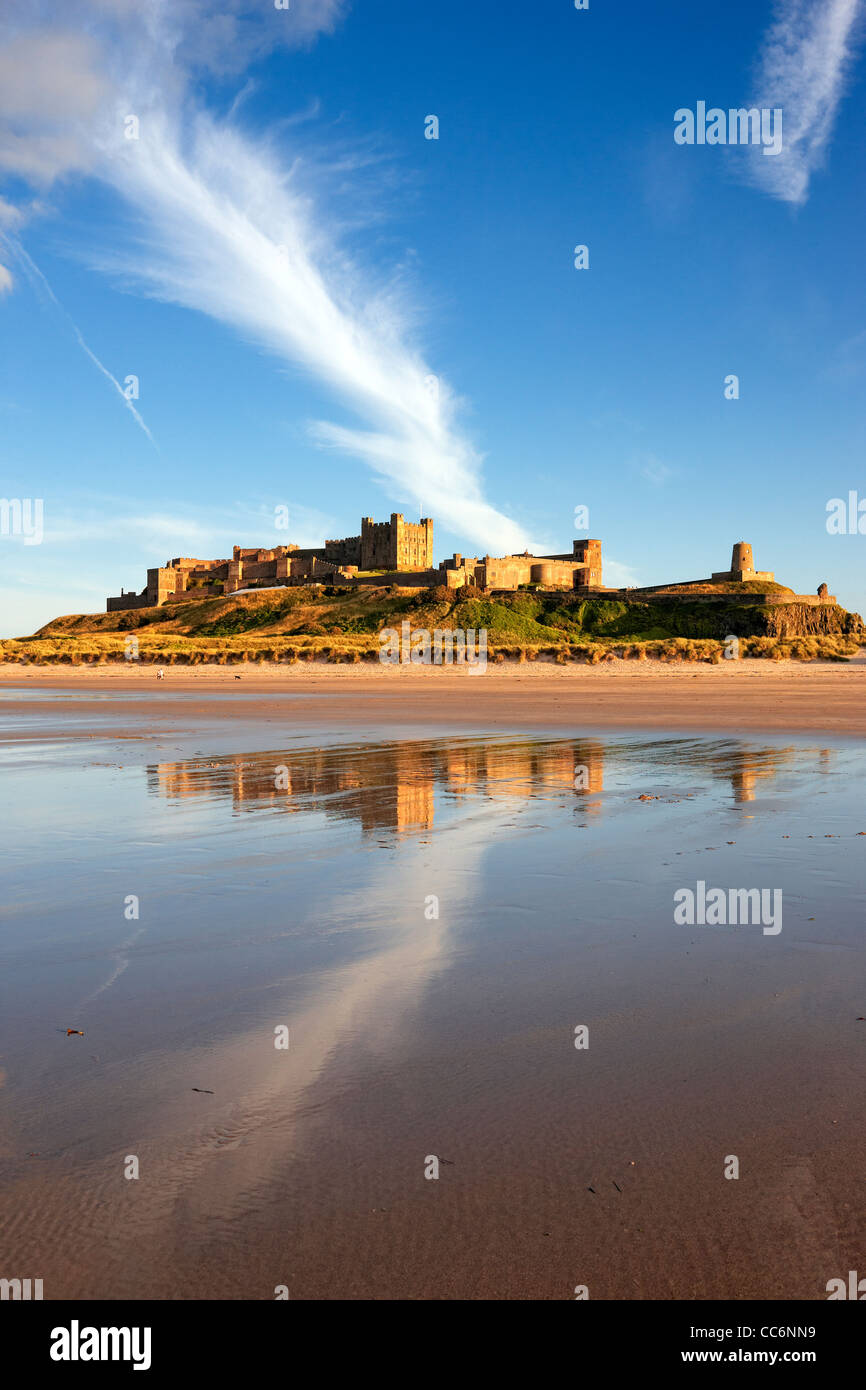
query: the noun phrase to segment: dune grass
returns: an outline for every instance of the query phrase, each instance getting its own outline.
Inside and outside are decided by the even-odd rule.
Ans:
[[[0,641],[0,662],[48,665],[136,664],[174,666],[213,664],[325,662],[338,663],[378,662],[380,650],[378,632],[334,633],[259,636],[249,633],[231,636],[190,636],[140,631],[135,634],[107,633],[38,637]],[[618,660],[726,664],[724,643],[713,639],[680,637],[630,641],[602,638],[573,642],[553,633],[554,640],[528,640],[523,635],[488,628],[488,661],[496,663],[546,661],[595,665]],[[740,637],[739,656],[749,659],[843,662],[858,652],[862,642],[856,637],[823,635],[791,638]],[[476,628],[484,626],[481,612],[472,612]],[[420,625],[414,613],[412,627]]]

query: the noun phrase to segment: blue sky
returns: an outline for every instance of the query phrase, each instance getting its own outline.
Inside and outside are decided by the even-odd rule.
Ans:
[[[22,635],[61,612],[101,611],[106,594],[143,586],[145,569],[175,555],[226,556],[235,544],[312,543],[357,531],[361,514],[434,516],[437,557],[531,546],[570,551],[576,506],[589,507],[589,534],[602,538],[606,583],[698,578],[728,565],[733,540],[751,540],[758,564],[804,593],[826,580],[845,605],[866,613],[866,536],[827,534],[826,503],[855,489],[866,499],[864,212],[862,2],[645,5],[635,0],[537,3],[296,0],[288,13],[235,0],[213,8],[195,0],[141,7],[122,0],[76,0],[59,26],[53,6],[11,4],[0,61],[0,319],[5,343],[0,389],[0,494],[44,500],[43,543],[0,535],[0,636]],[[784,152],[674,143],[674,113],[703,101],[723,109],[753,105],[783,108]],[[136,416],[106,374],[139,379]],[[289,532],[274,530],[275,507],[289,506]],[[589,247],[589,270],[574,269],[575,245]],[[740,399],[724,399],[727,375],[739,376]],[[138,140],[124,136],[127,114],[139,117]],[[439,117],[439,139],[425,139],[427,116]]]

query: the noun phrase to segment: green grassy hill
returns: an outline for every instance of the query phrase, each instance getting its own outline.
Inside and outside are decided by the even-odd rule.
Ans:
[[[64,639],[112,633],[195,638],[268,637],[375,637],[383,627],[397,627],[406,618],[414,627],[488,629],[488,641],[527,644],[584,641],[648,641],[675,638],[723,640],[727,635],[780,637],[855,635],[863,628],[859,618],[837,605],[818,608],[797,604],[765,605],[739,587],[736,592],[690,597],[659,597],[649,600],[581,596],[569,593],[522,592],[487,595],[477,590],[366,588],[289,589],[200,600],[111,614],[65,616],[50,622],[36,634],[36,639]]]

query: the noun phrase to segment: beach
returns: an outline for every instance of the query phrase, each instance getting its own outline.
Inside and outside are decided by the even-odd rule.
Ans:
[[[485,673],[327,668],[167,670],[3,671],[0,692],[0,750],[10,822],[0,877],[0,1213],[9,1265],[44,1280],[45,1299],[272,1299],[282,1287],[291,1299],[573,1299],[581,1287],[594,1299],[815,1299],[859,1261],[865,1231],[857,1095],[866,1081],[862,1031],[866,826],[862,812],[862,666],[775,666],[498,669]],[[675,918],[676,896],[712,889],[778,894],[772,918],[714,925]]]
[[[150,710],[156,722],[165,722],[158,702],[171,694],[184,696],[183,709],[188,717],[235,718],[230,705],[217,700],[198,703],[196,696],[243,693],[247,717],[267,723],[285,717],[284,695],[291,696],[291,717],[296,721],[421,726],[433,723],[459,727],[577,727],[826,733],[859,737],[866,734],[866,658],[834,663],[752,660],[717,664],[613,661],[594,666],[540,662],[490,664],[485,670],[410,665],[298,663],[282,664],[166,666],[164,680],[156,680],[156,667],[132,662],[114,665],[40,666],[0,665],[0,689],[6,688],[5,715],[14,719],[16,686],[27,691],[29,701],[37,690],[53,691],[51,709],[64,693],[89,692],[141,697],[141,713]],[[73,699],[65,705],[71,718],[80,707]]]

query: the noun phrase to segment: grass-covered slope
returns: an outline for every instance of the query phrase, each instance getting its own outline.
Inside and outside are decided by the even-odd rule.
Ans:
[[[204,599],[112,614],[63,616],[46,625],[33,638],[0,644],[0,659],[64,661],[121,660],[134,637],[142,659],[172,661],[289,660],[320,656],[330,659],[377,659],[381,630],[408,621],[413,629],[487,629],[489,651],[515,657],[547,656],[592,660],[615,654],[721,659],[719,644],[732,634],[745,641],[754,655],[844,656],[857,650],[863,628],[859,618],[836,605],[816,608],[801,604],[764,605],[760,594],[715,592],[712,596],[588,597],[562,592],[483,593],[473,589],[451,591],[444,587],[416,590],[379,587],[310,589],[298,588]]]
[[[553,592],[522,592],[487,595],[475,590],[364,588],[289,589],[206,599],[110,614],[64,616],[50,622],[35,635],[39,638],[59,638],[101,633],[158,633],[192,637],[225,637],[241,635],[372,635],[407,618],[417,627],[487,628],[489,635],[530,642],[585,638],[647,640],[677,637],[722,639],[728,635],[770,636],[849,635],[861,629],[860,619],[837,605],[814,608],[796,603],[764,605],[757,594],[751,603],[744,584],[736,594],[701,597],[659,597],[652,600],[595,597]]]

